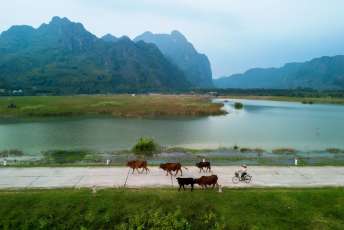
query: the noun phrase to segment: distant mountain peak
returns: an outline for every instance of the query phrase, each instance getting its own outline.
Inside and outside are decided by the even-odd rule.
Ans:
[[[51,20],[49,24],[59,24],[64,23],[64,24],[68,23],[72,23],[68,18],[64,17],[54,16]]]
[[[116,37],[111,34],[107,33],[109,34],[104,35],[101,39],[108,42],[114,42],[118,41],[119,38]]]
[[[165,56],[180,68],[185,74],[187,78],[194,87],[199,87],[208,88],[212,87],[212,73],[210,63],[208,59],[204,54],[198,53],[194,47],[180,31],[174,30],[169,34],[154,34],[148,31],[138,36],[134,39],[135,42],[142,41],[155,44]]]
[[[187,41],[186,37],[180,32],[176,30],[174,30],[171,32],[171,36],[180,40]]]

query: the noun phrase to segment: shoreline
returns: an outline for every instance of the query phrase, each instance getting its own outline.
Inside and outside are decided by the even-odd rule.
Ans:
[[[344,105],[344,98],[332,98],[318,97],[320,98],[314,97],[302,97],[282,96],[253,96],[249,95],[247,96],[227,95],[220,95],[222,96],[218,96],[218,98],[223,99],[238,99],[257,100],[261,100],[287,102],[299,102],[301,103],[306,102],[303,104],[309,104],[309,102],[311,102],[315,104],[327,104],[340,105]]]

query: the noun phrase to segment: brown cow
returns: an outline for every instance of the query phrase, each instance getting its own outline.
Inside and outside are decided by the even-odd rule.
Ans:
[[[165,164],[160,164],[160,168],[164,170],[165,172],[166,170],[166,177],[169,173],[172,177],[172,175],[171,171],[175,171],[175,176],[177,175],[180,170],[181,175],[182,177],[182,171],[181,167],[182,167],[180,163],[163,163]],[[186,169],[185,166],[184,168]]]
[[[217,180],[218,182],[218,177],[216,175],[212,175],[210,176],[203,176],[195,180],[195,182],[203,188],[207,188],[208,185],[212,185],[212,188],[214,188],[216,184],[218,186]]]
[[[132,174],[134,173],[135,169],[136,169],[138,173],[140,173],[138,169],[141,168],[142,168],[141,174],[145,170],[147,175],[148,171],[149,173],[149,169],[147,167],[147,161],[139,160],[132,160],[127,162],[127,166],[133,169]]]

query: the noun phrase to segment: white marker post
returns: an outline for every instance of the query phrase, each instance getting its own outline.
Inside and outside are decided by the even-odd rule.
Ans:
[[[298,164],[298,159],[296,158],[294,158],[294,165],[297,166]]]
[[[3,160],[3,166],[7,166],[7,160]]]

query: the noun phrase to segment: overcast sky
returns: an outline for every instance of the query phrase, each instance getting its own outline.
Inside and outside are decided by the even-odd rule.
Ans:
[[[0,11],[0,31],[7,30],[11,25],[26,24],[36,27],[45,22],[49,22],[52,16],[67,17],[74,21],[81,22],[91,32],[99,36],[110,33],[116,36],[127,35],[132,38],[148,30],[157,33],[168,33],[172,30],[179,30],[190,40],[199,51],[205,53],[211,61],[214,78],[221,76],[245,71],[250,68],[257,67],[278,67],[287,62],[302,61],[321,56],[328,55],[344,54],[344,0],[338,0],[180,0],[41,0],[1,0]]]

